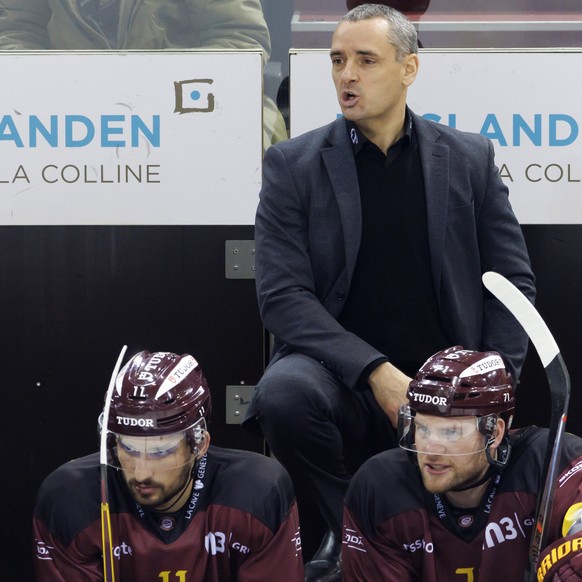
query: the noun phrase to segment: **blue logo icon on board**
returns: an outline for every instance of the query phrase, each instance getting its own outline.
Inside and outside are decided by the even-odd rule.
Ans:
[[[179,114],[190,113],[206,113],[213,112],[215,107],[215,99],[214,94],[210,92],[210,86],[213,82],[213,79],[193,79],[176,82],[174,82],[175,96],[175,107],[174,112]]]

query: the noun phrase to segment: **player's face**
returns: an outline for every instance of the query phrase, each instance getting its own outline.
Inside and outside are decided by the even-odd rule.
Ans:
[[[173,505],[185,492],[186,487],[189,481],[195,457],[182,433],[178,435],[171,435],[160,437],[119,437],[117,444],[117,453],[124,477],[132,495],[139,504],[162,510]]]
[[[355,22],[341,22],[333,35],[331,48],[332,74],[339,103],[344,117],[355,122],[364,132],[368,129],[375,131],[395,121],[402,123],[405,107],[407,87],[414,81],[418,66],[418,59],[416,55],[407,55],[399,63],[395,47],[389,42],[389,24],[379,17]]]
[[[442,494],[452,490],[456,490],[479,480],[486,472],[489,464],[485,452],[486,439],[483,434],[479,432],[476,417],[472,416],[462,417],[439,417],[421,414],[417,414],[414,420],[415,428],[415,437],[418,463],[425,488],[430,492]]]

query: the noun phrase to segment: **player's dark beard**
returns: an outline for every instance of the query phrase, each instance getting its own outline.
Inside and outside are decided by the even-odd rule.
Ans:
[[[150,509],[156,511],[164,511],[169,512],[179,509],[171,506],[165,507],[166,504],[175,498],[174,504],[178,501],[184,492],[188,487],[192,481],[192,473],[193,463],[190,462],[184,465],[180,474],[174,485],[170,488],[166,489],[165,493],[162,498],[154,504],[148,504],[147,502],[139,501],[141,505],[147,506]],[[136,485],[140,485],[148,487],[160,487],[160,484],[152,480],[148,479],[139,482],[133,479],[128,482],[130,490]],[[164,506],[164,510],[159,508]]]

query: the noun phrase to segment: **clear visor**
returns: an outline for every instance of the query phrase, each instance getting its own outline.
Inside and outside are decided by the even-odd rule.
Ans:
[[[146,464],[157,471],[174,469],[192,462],[197,453],[197,446],[203,441],[206,430],[206,423],[204,418],[200,418],[190,427],[183,431],[165,435],[147,436],[130,436],[108,431],[107,440],[107,453],[108,465],[128,471],[134,471],[138,465],[142,466]]]
[[[441,417],[413,412],[407,404],[401,408],[399,416],[399,446],[404,449],[415,453],[453,456],[472,455],[484,451],[490,444],[493,429],[496,425],[497,416],[493,414],[484,417],[468,416],[457,416]]]

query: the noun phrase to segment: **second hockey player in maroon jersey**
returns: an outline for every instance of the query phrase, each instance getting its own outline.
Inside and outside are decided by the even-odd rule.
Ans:
[[[132,358],[118,375],[112,399],[107,432],[109,456],[108,482],[115,582],[295,582],[304,581],[298,518],[291,482],[283,468],[275,461],[259,454],[210,446],[210,437],[206,424],[211,408],[210,394],[202,371],[193,356],[159,352],[141,352]],[[39,492],[33,520],[36,576],[37,582],[103,582],[100,476],[100,456],[95,454],[64,464],[46,479]]]
[[[468,351],[458,346],[435,354],[423,366],[410,384],[407,395],[409,403],[401,408],[399,430],[400,448],[379,454],[364,464],[353,479],[345,501],[343,555],[344,579],[350,582],[384,581],[389,582],[522,582],[525,574],[538,493],[543,479],[542,470],[548,430],[532,427],[509,432],[515,406],[515,396],[510,374],[498,353]],[[565,434],[548,540],[550,546],[543,551],[536,576],[540,582],[582,582],[582,439]]]

